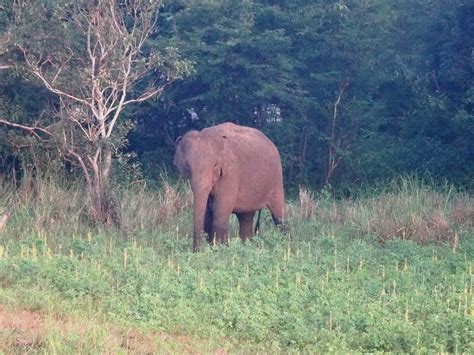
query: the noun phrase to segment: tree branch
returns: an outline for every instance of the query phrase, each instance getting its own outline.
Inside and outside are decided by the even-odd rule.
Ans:
[[[52,81],[51,83],[45,76],[41,69],[39,62],[33,63],[28,56],[28,50],[22,46],[19,45],[18,47],[22,52],[24,57],[27,64],[30,68],[32,72],[45,86],[49,90],[59,96],[65,97],[85,105],[91,107],[91,103],[86,100],[65,92],[65,91],[61,90],[54,86]],[[60,67],[61,71],[62,66],[66,63],[62,63]]]
[[[333,115],[331,125],[331,134],[329,143],[328,162],[328,168],[325,180],[325,185],[328,185],[334,171],[338,165],[341,159],[341,155],[336,159],[337,148],[335,140],[335,136],[338,107],[341,101],[344,92],[349,85],[349,81],[350,80],[346,79],[341,86],[339,90],[338,95],[333,107]]]
[[[0,119],[0,124],[2,124],[15,128],[21,129],[29,132],[41,141],[46,141],[35,131],[38,131],[50,136],[52,135],[49,131],[43,128],[35,126],[27,126],[7,121],[3,119]]]

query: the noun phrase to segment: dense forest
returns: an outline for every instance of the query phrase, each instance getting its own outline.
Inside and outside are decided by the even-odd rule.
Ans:
[[[415,174],[472,188],[474,172],[474,51],[474,3],[469,0],[372,1],[368,0],[244,0],[172,0],[154,3],[150,9],[130,10],[131,1],[119,1],[120,7],[126,13],[124,26],[131,41],[144,36],[133,62],[129,104],[110,110],[114,124],[106,134],[95,139],[81,131],[95,120],[94,107],[81,105],[94,90],[94,80],[101,80],[101,72],[89,76],[88,33],[84,24],[85,14],[91,14],[91,2],[60,0],[38,1],[3,1],[0,7],[0,120],[0,171],[6,176],[19,175],[27,167],[36,171],[81,173],[81,164],[73,155],[90,153],[99,146],[111,148],[113,181],[141,176],[155,180],[163,169],[176,174],[172,164],[175,139],[186,131],[228,121],[259,128],[275,142],[282,156],[286,186],[290,188],[302,185],[317,188],[327,185],[343,190],[392,178],[401,174]],[[127,59],[126,49],[106,65],[100,68],[111,73]],[[102,92],[122,83],[120,77],[111,75]],[[106,11],[104,23],[96,22],[97,26],[109,26]],[[144,10],[150,10],[152,18],[144,19]],[[100,37],[89,37],[99,43]],[[138,27],[142,33],[132,33]]]

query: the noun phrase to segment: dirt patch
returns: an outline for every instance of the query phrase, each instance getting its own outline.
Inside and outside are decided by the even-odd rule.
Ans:
[[[202,353],[195,348],[206,341],[197,341],[190,336],[176,335],[154,332],[146,333],[134,328],[125,329],[112,325],[99,325],[93,322],[78,321],[60,316],[56,316],[40,311],[21,310],[13,309],[0,305],[0,350],[9,353],[24,353],[30,351],[47,350],[47,342],[48,334],[54,333],[59,335],[59,339],[71,346],[71,335],[76,341],[77,349],[84,349],[82,345],[95,341],[94,329],[98,327],[106,330],[106,334],[102,336],[96,350],[112,353],[123,352],[136,354],[175,353],[197,354]],[[214,354],[223,355],[227,353],[222,349],[217,349]]]
[[[18,350],[18,351],[42,347],[42,341],[46,332],[44,324],[44,317],[40,312],[23,310],[13,310],[7,309],[2,305],[0,305],[0,328],[2,345],[13,350],[14,349]]]
[[[40,324],[42,323],[43,317],[40,312],[36,312],[24,310],[20,311],[16,310],[11,310],[5,309],[4,305],[0,305],[0,329],[4,330],[13,329],[24,331],[32,330],[40,328]]]

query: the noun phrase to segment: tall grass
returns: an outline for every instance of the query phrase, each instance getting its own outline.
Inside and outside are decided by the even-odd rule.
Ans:
[[[163,180],[161,189],[157,191],[151,191],[144,184],[122,191],[121,196],[121,215],[122,227],[126,230],[144,229],[148,230],[159,229],[161,230],[169,228],[176,223],[176,218],[185,211],[191,208],[193,200],[191,191],[188,185],[180,182],[173,184],[167,180]]]
[[[474,198],[466,193],[459,192],[448,186],[443,189],[438,189],[414,179],[401,179],[393,183],[390,188],[378,194],[343,200],[332,198],[328,192],[316,193],[301,186],[298,201],[292,201],[288,203],[290,225],[297,234],[301,225],[310,224],[325,230],[340,231],[355,237],[375,237],[381,242],[396,238],[422,243],[433,242],[454,242],[467,233],[472,231],[474,224]],[[0,182],[0,234],[11,239],[21,239],[31,235],[48,234],[54,239],[82,235],[96,228],[87,218],[85,203],[85,189],[79,184],[68,184],[45,178],[35,180],[27,176],[21,186],[17,189],[5,182]],[[143,183],[115,190],[119,201],[120,225],[114,232],[128,234],[143,231],[167,232],[181,229],[181,233],[189,233],[191,229],[191,221],[192,193],[188,184],[181,182],[172,183],[164,178],[160,189],[150,189]],[[266,228],[271,228],[270,218],[266,218]]]
[[[80,184],[74,184],[62,182],[49,178],[39,178],[33,179],[27,175],[18,189],[7,183],[0,183],[0,229],[1,234],[3,230],[3,238],[21,240],[31,236],[48,234],[52,242],[62,243],[65,239],[87,234],[91,230],[102,229],[90,220],[87,212],[84,186]],[[163,179],[162,188],[153,190],[147,187],[145,183],[136,184],[126,188],[115,188],[115,195],[119,202],[119,225],[112,227],[114,233],[124,234],[142,231],[164,231],[175,229],[179,219],[184,217],[192,204],[192,193],[188,185],[182,182],[172,183]]]
[[[395,181],[390,188],[376,195],[368,195],[352,200],[337,200],[324,195],[318,195],[303,188],[300,189],[300,199],[299,208],[292,207],[292,214],[295,219],[315,222],[330,225],[334,228],[342,229],[356,237],[374,236],[381,242],[396,238],[404,240],[410,240],[420,243],[449,241],[453,243],[467,231],[471,231],[474,224],[474,198],[468,194],[456,191],[452,186],[439,189],[424,184],[417,180],[408,178]]]

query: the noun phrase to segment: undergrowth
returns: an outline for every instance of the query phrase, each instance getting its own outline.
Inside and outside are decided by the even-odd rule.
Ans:
[[[106,229],[91,225],[81,210],[81,186],[59,186],[48,180],[16,191],[4,184],[0,188],[0,215],[9,215],[5,224],[0,230],[0,303],[5,311],[27,310],[38,316],[47,327],[27,331],[9,326],[0,337],[0,349],[7,353],[40,352],[190,352],[257,352],[395,351],[400,352],[470,352],[474,351],[473,264],[474,257],[473,198],[452,189],[441,191],[410,181],[375,196],[360,197],[354,200],[336,200],[326,193],[314,193],[302,188],[299,201],[289,203],[290,234],[284,235],[271,226],[269,213],[264,213],[261,234],[245,245],[235,236],[228,247],[206,247],[202,253],[191,254],[192,198],[188,185],[164,183],[163,189],[152,191],[140,185],[117,191],[121,208],[121,227]],[[237,232],[233,221],[232,234]]]

